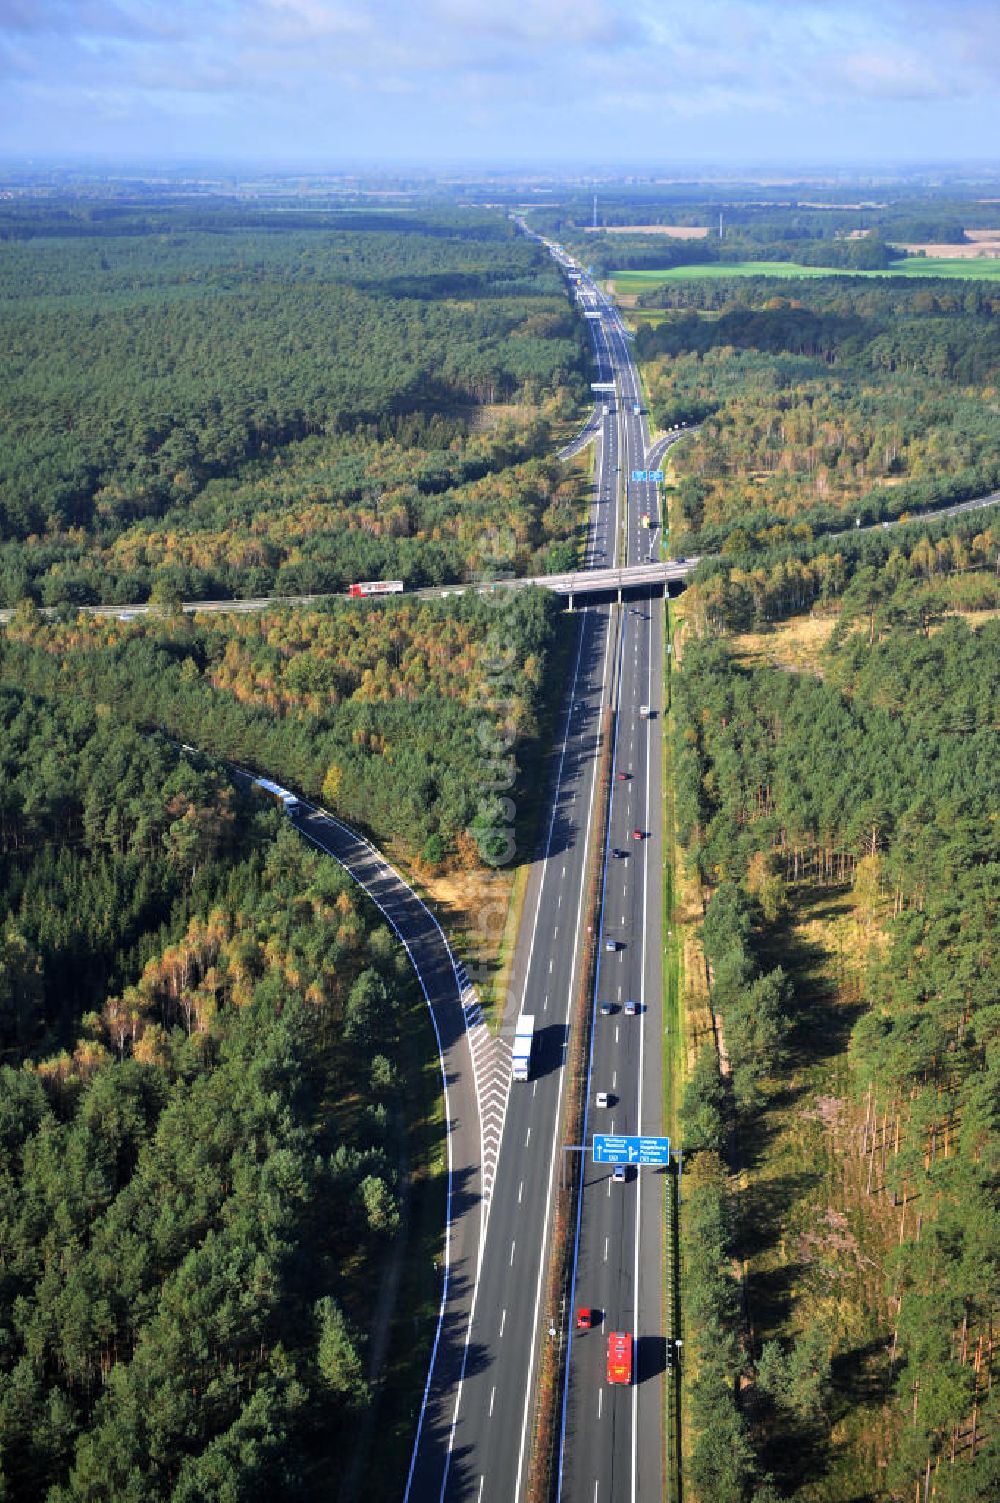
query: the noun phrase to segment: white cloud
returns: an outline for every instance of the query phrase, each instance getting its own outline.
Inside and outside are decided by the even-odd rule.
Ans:
[[[187,118],[195,96],[243,124],[245,143],[294,150],[307,126],[315,139],[334,129],[341,148],[352,121],[357,145],[390,154],[393,144],[448,153],[456,141],[502,154],[507,147],[564,154],[592,148],[595,130],[608,156],[663,138],[670,123],[697,122],[706,137],[777,153],[866,132],[913,140],[914,110],[934,111],[957,99],[978,103],[983,133],[1000,124],[1000,9],[995,0],[683,0],[438,0],[0,0],[0,71],[7,82],[0,141],[83,141],[96,101],[105,96],[116,119],[133,114],[134,142],[173,117]],[[954,152],[968,150],[956,132]],[[76,112],[80,132],[67,127]]]
[[[947,97],[957,91],[944,70],[930,68],[921,58],[897,52],[859,51],[846,54],[837,61],[836,74],[850,88],[876,99],[929,99]]]

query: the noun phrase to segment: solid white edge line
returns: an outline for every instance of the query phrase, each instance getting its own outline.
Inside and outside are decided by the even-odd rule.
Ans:
[[[476,1099],[480,1141],[480,1174],[486,1161],[486,1151],[479,1075],[469,1033],[470,1017],[463,999],[467,989],[476,996],[476,1013],[479,1014],[478,996],[471,984],[463,985],[455,955],[436,916],[419,895],[415,892],[376,846],[369,840],[336,816],[304,799],[299,799],[300,804],[322,817],[365,846],[378,863],[415,901],[433,924],[443,944],[452,968],[460,1009],[462,1013],[464,1031],[469,1042],[473,1082]],[[477,1276],[482,1263],[487,1227],[492,1198],[481,1197],[479,1238],[477,1253]],[[505,1120],[511,1080],[507,1080],[507,1094],[500,1120],[501,1139]],[[389,916],[378,902],[373,898],[388,920]],[[358,882],[364,891],[368,892],[363,883]]]
[[[480,1254],[465,1341],[446,1453],[445,1465],[439,1497],[444,1498],[449,1473],[462,1397],[468,1353],[478,1297],[482,1256]],[[544,868],[550,857],[555,820],[558,809],[558,793],[561,786],[565,759],[568,744],[571,709],[567,709],[562,740],[562,745],[547,836],[542,878],[539,884],[528,959],[525,970],[525,988],[529,977],[545,873]],[[585,633],[581,624],[572,687],[568,702],[571,707],[575,697]],[[408,1503],[409,1484],[403,1502]],[[532,1364],[529,1360],[529,1377]]]
[[[557,1468],[557,1503],[561,1503],[568,1410],[568,1397],[573,1335],[572,1322],[570,1322],[563,1387],[559,1456]],[[627,622],[627,612],[622,618],[619,646],[618,686],[616,697],[617,708],[614,744],[612,752],[612,766],[617,764],[618,741],[621,725],[621,690]],[[575,1304],[583,1203],[582,1186],[577,1210],[571,1283],[570,1308]],[[586,1092],[585,1099],[583,1136],[586,1143],[592,1080],[595,1024],[596,1020],[592,1015]],[[606,832],[601,894],[602,906],[607,882],[608,856],[611,840],[611,821],[609,816]],[[601,951],[599,946],[592,1007],[592,1012],[596,1009],[600,986]],[[624,479],[623,510],[627,518],[628,500],[627,483]],[[609,793],[609,810],[613,792],[613,788]],[[610,1181],[607,1189],[610,1196]],[[610,1131],[614,1132],[614,1122]]]
[[[404,1503],[408,1503],[435,1365],[439,1349],[450,1283],[450,1267],[452,1224],[453,1162],[450,1130],[446,1135],[448,1158],[448,1181],[446,1195],[446,1212],[443,1285],[435,1336],[425,1384],[404,1495]],[[296,825],[295,828],[325,854],[337,861],[382,913],[406,950],[418,979],[430,1013],[435,1035],[442,1078],[446,1120],[451,1120],[447,1075],[438,1024],[425,983],[407,941],[384,906],[338,857],[309,832]],[[306,800],[299,800],[304,806],[340,828],[352,838],[368,848],[379,864],[392,874],[393,878],[403,886],[425,912],[437,930],[451,962],[459,1004],[463,1014],[466,1039],[468,1044],[468,1027],[461,1001],[463,992],[454,955],[437,919],[420,897],[409,886],[368,839],[336,817]],[[485,1238],[485,1215],[481,1209],[479,1248],[475,1285],[464,1346],[461,1372],[440,1497],[444,1496],[452,1451],[455,1430],[479,1285],[479,1275]],[[530,1388],[529,1381],[518,1468],[516,1499],[519,1495]],[[554,1154],[550,1167],[549,1191],[543,1235],[543,1251],[551,1204],[552,1173],[556,1159]],[[602,689],[607,680],[607,659],[610,642],[610,612]],[[578,678],[579,662],[583,636],[582,630],[574,677],[574,690]],[[484,1158],[482,1114],[480,1109],[481,1172]],[[479,1091],[474,1059],[472,1060],[474,1085],[479,1108]],[[537,1313],[541,1289],[541,1275],[540,1271],[536,1302],[535,1318],[537,1327]],[[531,1354],[529,1361],[529,1379],[533,1367],[535,1340],[533,1335]],[[555,815],[554,804],[547,847],[550,848]],[[560,765],[558,787],[561,783],[562,765],[566,750],[564,742]],[[532,940],[533,948],[538,912],[537,905]],[[557,1110],[557,1122],[562,1093],[561,1080]],[[596,777],[592,784],[591,811]],[[481,1476],[480,1489],[481,1495],[484,1480]],[[581,908],[584,893],[581,888]],[[618,541],[616,537],[616,557],[618,549]],[[588,843],[589,847],[589,826],[588,822]]]
[[[571,692],[569,697],[556,782],[552,803],[552,809],[544,859],[542,879],[539,884],[528,960],[525,970],[525,990],[530,973],[530,964],[537,927],[546,867],[550,856],[555,819],[558,807],[558,792],[561,787],[564,766],[569,737],[569,722],[575,697],[585,633],[581,624]],[[464,1384],[470,1342],[479,1290],[481,1258],[477,1267],[476,1279],[462,1359],[446,1453],[445,1466],[439,1498],[443,1503],[451,1464]],[[530,1394],[530,1377],[533,1360],[533,1345],[532,1356],[529,1360],[529,1378],[528,1391]],[[518,1475],[518,1488],[520,1484],[520,1465]],[[404,1496],[404,1503],[408,1503],[408,1499]],[[527,1134],[530,1140],[530,1126]]]
[[[513,1503],[519,1503],[527,1430],[533,1390],[533,1377],[538,1329],[538,1317],[546,1259],[545,1253],[552,1202],[552,1190],[555,1166],[558,1155],[558,1139],[565,1071],[560,1069],[546,1205],[542,1236],[525,1395],[525,1401]],[[591,773],[591,788],[581,869],[582,873],[576,927],[579,934],[586,885],[585,878],[592,833],[593,808],[597,782],[596,757]],[[606,640],[601,689],[602,704],[606,698],[612,633],[612,608],[597,607],[593,613],[595,619],[600,619],[601,612],[606,608],[605,629]],[[546,863],[549,857],[566,747],[564,739],[546,846]],[[527,985],[536,933],[541,894],[545,873],[539,887],[539,901],[536,907],[525,979]],[[579,945],[575,949],[567,993],[567,1021],[579,959]],[[575,698],[585,629],[581,628],[570,702]],[[600,750],[600,728],[598,724],[594,738],[595,752]],[[591,612],[586,608],[583,614],[584,624]]]
[[[556,1161],[559,1155],[558,1135],[561,1122],[561,1106],[565,1080],[565,1070],[560,1068],[544,1222],[542,1230],[541,1251],[533,1316],[532,1337],[528,1366],[525,1400],[513,1503],[519,1503],[528,1425],[533,1393],[533,1377],[538,1331],[538,1319],[546,1261],[545,1255],[552,1204],[552,1193]],[[591,770],[591,788],[582,861],[582,876],[575,932],[580,932],[586,884],[585,877],[591,842],[594,801],[597,783],[596,757]],[[602,610],[607,610],[605,625],[606,643],[604,669],[602,679],[602,702],[606,692],[611,641],[611,607],[598,607],[593,614],[598,619]],[[567,1022],[579,963],[580,947],[576,945],[567,992]],[[598,726],[594,740],[595,750],[599,750],[601,730]]]
[[[599,942],[591,1008],[592,1013],[582,1136],[586,1145],[588,1133],[596,1026],[595,1014],[601,985],[602,948]],[[568,1397],[573,1338],[572,1320],[569,1329],[564,1373],[561,1412],[559,1454],[557,1466],[556,1503],[560,1503],[562,1495],[566,1432],[568,1413]],[[583,1204],[583,1190],[582,1185],[577,1208],[570,1290],[570,1310],[575,1305]],[[627,617],[622,619],[618,654],[616,702],[618,709],[612,753],[612,766],[616,760],[618,738],[621,721],[620,695]],[[603,906],[607,877],[611,835],[611,820],[609,816],[607,823],[601,885],[601,901]],[[616,1131],[613,1118],[610,1125],[611,1136]],[[609,789],[609,811],[612,793]],[[609,1180],[608,1191],[610,1196],[611,1184]]]

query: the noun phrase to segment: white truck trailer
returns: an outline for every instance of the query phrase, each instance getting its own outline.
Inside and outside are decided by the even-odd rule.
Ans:
[[[531,1056],[534,1031],[534,1015],[522,1014],[517,1022],[512,1054],[513,1076],[514,1081],[526,1081],[530,1078]]]

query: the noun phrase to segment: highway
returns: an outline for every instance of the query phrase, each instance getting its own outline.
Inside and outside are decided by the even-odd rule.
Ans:
[[[531,1080],[511,1084],[484,1249],[451,1429],[441,1455],[421,1456],[422,1476],[442,1474],[439,1498],[516,1503],[525,1495],[540,1352],[554,1320],[568,1326],[569,1313],[544,1309],[544,1279],[553,1197],[563,1155],[558,1135],[571,1004],[578,986],[584,881],[595,820],[602,707],[619,702],[617,757],[633,776],[613,786],[611,840],[630,853],[609,868],[604,919],[620,944],[615,956],[602,956],[601,984],[620,1002],[634,995],[641,1009],[635,1018],[600,1019],[594,1042],[593,1089],[610,1089],[617,1100],[608,1111],[608,1126],[656,1128],[659,1098],[660,719],[639,719],[639,704],[658,705],[662,660],[662,611],[645,603],[620,613],[600,604],[579,611],[571,682],[556,747],[549,817],[529,884],[503,1034],[509,1038],[520,1010],[534,1013],[537,1028]],[[606,1314],[607,1324],[576,1343],[568,1371],[562,1473],[563,1497],[600,1499],[660,1498],[662,1389],[655,1350],[661,1346],[662,1180],[614,1185],[588,1168],[579,1241],[577,1283]],[[645,451],[637,378],[617,316],[591,320],[597,352],[606,351],[618,375],[622,400],[609,401],[598,432],[587,561],[598,569],[647,554],[651,538],[639,519],[654,503],[655,486],[632,487],[620,519],[615,504],[620,474]],[[611,1393],[604,1382],[603,1331],[612,1322],[639,1335],[639,1385]]]
[[[571,1320],[560,1452],[559,1496],[568,1500],[658,1500],[662,1497],[665,1334],[663,1303],[664,1172],[630,1169],[625,1183],[614,1182],[611,1169],[582,1157],[584,1181],[574,1261],[572,1312],[583,1307],[597,1312],[593,1328],[579,1331]],[[598,973],[594,996],[585,1143],[597,1132],[657,1134],[661,1131],[662,1071],[661,895],[662,891],[661,690],[663,675],[663,611],[656,600],[630,603],[623,612],[615,697],[617,708]],[[617,310],[605,319],[619,386],[622,466],[626,484],[625,563],[643,563],[659,538],[658,486],[630,480],[632,469],[647,469],[647,433],[638,376]],[[607,1335],[610,1330],[629,1331],[634,1337],[633,1386],[609,1385],[606,1380]],[[595,1106],[598,1091],[609,1095],[606,1109]],[[640,706],[650,707],[650,719],[639,716]]]
[[[421,903],[368,843],[324,812],[302,802],[290,817],[305,836],[342,862],[381,907],[407,945],[433,1016],[441,1053],[449,1126],[449,1229],[440,1325],[418,1429],[406,1497],[413,1499],[515,1500],[524,1496],[539,1357],[551,1313],[542,1308],[544,1257],[550,1234],[549,1216],[561,1152],[556,1133],[564,1086],[563,1064],[571,1003],[577,989],[584,876],[594,819],[601,711],[628,656],[614,649],[609,606],[593,606],[578,613],[573,678],[555,752],[556,768],[541,857],[533,869],[525,910],[529,916],[515,958],[511,992],[516,1000],[502,1031],[509,1036],[518,1011],[535,1009],[536,1039],[531,1080],[510,1085],[493,1196],[484,1203],[474,1050],[470,1049],[468,989],[439,929]],[[619,443],[613,417],[601,437],[602,463],[614,474]],[[614,528],[595,521],[592,549],[597,563],[614,547]]]
[[[536,1039],[531,1080],[513,1084],[506,1069],[502,1128],[492,1196],[484,1201],[471,1130],[452,1144],[460,1161],[452,1203],[466,1222],[457,1235],[450,1293],[414,1449],[407,1499],[517,1502],[525,1496],[540,1355],[555,1320],[568,1345],[558,1444],[558,1493],[569,1503],[634,1503],[663,1497],[665,1453],[664,1173],[653,1169],[631,1170],[623,1184],[585,1155],[572,1155],[570,1171],[583,1174],[569,1308],[556,1312],[543,1307],[554,1188],[565,1156],[558,1138],[571,1007],[578,985],[584,881],[596,817],[596,782],[603,707],[615,710],[613,777],[604,869],[598,976],[593,999],[585,1142],[597,1131],[652,1134],[662,1131],[662,749],[663,613],[656,600],[642,600],[619,609],[595,603],[577,612],[572,677],[556,743],[548,819],[529,883],[501,1039],[509,1040],[521,1010],[535,1014]],[[659,487],[630,479],[632,469],[654,468],[678,432],[650,446],[637,374],[620,318],[590,283],[580,301],[603,314],[590,320],[600,380],[616,377],[618,394],[602,399],[572,449],[595,442],[595,480],[585,558],[588,573],[647,567],[660,536]],[[633,1385],[609,1385],[606,1380],[607,1332],[630,1331],[635,1339]],[[443,1022],[468,1088],[469,1065],[462,1054],[461,987],[452,984]],[[576,1331],[573,1316],[581,1305],[597,1313],[593,1329]],[[307,828],[312,816],[299,827],[323,844],[330,832]],[[438,993],[448,998],[448,977],[437,975]],[[597,1092],[608,1093],[607,1108],[596,1107]]]
[[[499,1039],[491,1039],[479,1016],[477,1000],[431,914],[375,849],[342,822],[266,781],[267,790],[283,799],[291,820],[306,838],[342,862],[380,907],[407,947],[429,1005],[438,1041],[446,1105],[449,1178],[446,1254],[439,1318],[406,1488],[406,1499],[522,1499],[530,1457],[539,1356],[555,1313],[541,1307],[553,1194],[562,1156],[558,1135],[570,1010],[578,988],[584,883],[595,820],[602,714],[622,683],[638,683],[615,625],[619,614],[608,604],[592,604],[577,612],[572,677],[554,752],[549,814],[528,885],[522,930],[513,960],[511,996]],[[640,538],[634,518],[621,529],[615,504],[627,433],[617,402],[602,403],[586,555],[591,570],[607,569],[636,556]],[[530,1081],[512,1084],[506,1042],[522,1009],[535,1012],[537,1035]],[[484,1081],[502,1076],[500,1153],[489,1164]],[[619,363],[615,330],[603,320],[592,323],[597,358]],[[644,604],[635,621],[655,619]]]
[[[524,1494],[531,1445],[537,1371],[542,1343],[547,1340],[551,1313],[543,1308],[543,1283],[553,1197],[561,1154],[557,1136],[565,1082],[564,1061],[572,1000],[578,987],[584,882],[595,817],[602,708],[609,700],[615,661],[611,638],[612,610],[598,603],[577,612],[572,675],[554,749],[549,811],[529,881],[520,936],[513,960],[510,996],[501,1033],[508,1040],[521,1010],[535,1015],[536,1037],[530,1081],[510,1084],[497,1173],[461,1381],[456,1395],[451,1432],[432,1458],[428,1439],[421,1448],[422,1475],[442,1475],[439,1491],[412,1491],[411,1497],[516,1503]],[[601,414],[585,559],[595,569],[614,564],[619,546],[614,498],[621,447],[614,402]],[[595,351],[599,361],[610,358],[605,330],[594,324]]]

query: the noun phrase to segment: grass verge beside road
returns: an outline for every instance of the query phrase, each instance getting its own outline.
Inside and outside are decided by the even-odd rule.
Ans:
[[[675,834],[672,765],[671,681],[673,664],[671,603],[668,596],[664,601],[665,645],[663,676],[664,731],[662,745],[662,847],[664,854],[662,947],[663,1077],[663,1125],[675,1149],[681,1149],[679,1110],[685,1072],[682,949],[674,933],[677,848]],[[676,1357],[678,1340],[684,1341],[680,1298],[679,1223],[680,1209],[679,1178],[668,1177],[664,1249],[664,1288],[665,1334],[668,1351]],[[681,1370],[676,1361],[668,1370],[665,1386],[664,1438],[665,1442],[664,1471],[665,1503],[680,1503],[682,1492]]]
[[[782,913],[756,927],[757,954],[764,972],[781,965],[795,999],[791,1030],[779,1069],[760,1079],[755,1099],[728,1113],[727,1148],[722,1154],[703,1146],[684,1175],[681,1238],[685,1308],[730,1311],[719,1331],[735,1344],[727,1363],[735,1390],[719,1384],[705,1336],[709,1319],[684,1329],[682,1455],[686,1461],[686,1496],[711,1503],[724,1491],[715,1469],[739,1449],[719,1445],[719,1422],[753,1451],[749,1462],[759,1478],[769,1474],[780,1496],[848,1503],[877,1495],[899,1444],[899,1409],[887,1400],[892,1385],[891,1343],[897,1311],[889,1268],[908,1213],[884,1193],[884,1176],[872,1171],[891,1143],[891,1115],[885,1103],[869,1104],[859,1092],[848,1046],[853,1026],[865,1006],[865,976],[891,921],[892,892],[870,895],[806,878],[787,885]],[[705,961],[698,934],[707,888],[686,872],[683,851],[675,851],[673,935],[684,972],[685,1050],[676,1067],[679,1080],[701,1052],[722,1045],[711,1008]],[[813,1411],[771,1401],[759,1373],[776,1352],[798,1361],[818,1340],[821,1354],[809,1371],[825,1373],[823,1405]],[[809,672],[802,654],[814,647],[813,636],[782,629],[767,638],[768,660],[792,672]],[[729,639],[735,671],[752,656],[747,638]],[[726,1218],[725,1257],[719,1260],[714,1232],[720,1211]],[[726,1404],[707,1402],[706,1374],[728,1398]]]

